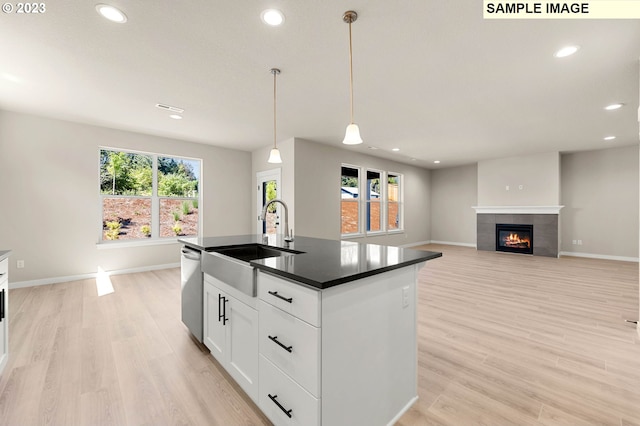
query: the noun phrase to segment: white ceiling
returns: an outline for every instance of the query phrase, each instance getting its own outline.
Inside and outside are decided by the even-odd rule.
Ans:
[[[485,159],[552,151],[564,152],[636,144],[638,139],[640,20],[483,20],[480,0],[432,1],[333,0],[181,1],[111,1],[129,16],[126,24],[109,23],[95,11],[95,3],[78,0],[46,1],[46,13],[39,15],[0,14],[0,109],[19,111],[249,151],[272,144],[272,67],[283,70],[278,79],[278,141],[294,137],[340,146],[349,117],[348,70],[348,25],[342,21],[343,12],[353,8],[360,16],[353,25],[355,121],[359,124],[365,144],[348,148],[430,168],[463,164]],[[274,28],[261,23],[260,11],[270,7],[280,8],[287,18],[283,26]],[[154,107],[157,102],[185,108],[184,120],[169,120],[168,113]],[[571,57],[556,60],[552,53],[566,44],[580,44],[581,50]],[[606,111],[602,108],[613,101],[627,104],[619,111]],[[602,142],[606,135],[618,136],[614,142]]]

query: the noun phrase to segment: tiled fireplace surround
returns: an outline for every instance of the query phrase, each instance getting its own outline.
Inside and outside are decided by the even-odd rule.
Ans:
[[[533,225],[533,256],[559,257],[559,211],[562,206],[555,206],[546,209],[534,208],[529,209],[521,207],[507,208],[488,208],[474,207],[477,212],[477,250],[495,251],[496,241],[496,223]]]

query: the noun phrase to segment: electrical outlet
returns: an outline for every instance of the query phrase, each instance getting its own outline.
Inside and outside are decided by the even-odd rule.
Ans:
[[[582,245],[582,240],[577,240],[577,245]]]
[[[519,190],[523,190],[524,189],[524,185],[519,185]]]
[[[409,306],[409,289],[411,289],[407,286],[402,288],[402,307],[405,308]]]
[[[575,245],[577,245],[577,240],[572,240],[572,244]]]
[[[24,260],[17,260],[17,268],[19,269],[24,268]]]
[[[509,185],[506,185],[506,191],[509,191],[510,189]]]

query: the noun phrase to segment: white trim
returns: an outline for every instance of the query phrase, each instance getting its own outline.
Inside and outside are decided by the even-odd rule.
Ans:
[[[98,273],[94,273],[82,274],[69,276],[45,278],[41,279],[25,281],[13,282],[9,283],[9,288],[11,289],[28,287],[52,284],[73,281],[95,278]],[[133,268],[110,271],[106,271],[107,276],[141,272],[180,267],[180,262],[174,263],[159,265],[155,265]]]
[[[561,209],[565,206],[557,205],[555,206],[471,206],[475,210],[477,214],[559,214]]]
[[[424,245],[431,244],[431,240],[428,240],[424,241],[420,241],[397,246],[403,248],[409,248]]]
[[[153,246],[157,245],[178,244],[178,238],[186,238],[184,237],[171,237],[164,239],[141,239],[126,241],[128,240],[110,242],[104,241],[96,244],[96,248],[100,250],[105,249],[119,249],[129,247]]]
[[[561,251],[558,256],[563,256],[578,257],[599,259],[608,260],[620,261],[631,262],[640,262],[640,258],[634,257],[617,256],[597,254],[576,252],[571,252]]]
[[[474,243],[467,243],[457,242],[441,241],[431,240],[430,243],[433,244],[439,244],[446,245],[459,246],[475,248],[478,246]]]

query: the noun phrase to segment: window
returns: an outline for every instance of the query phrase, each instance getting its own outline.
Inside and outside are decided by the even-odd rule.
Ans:
[[[362,174],[367,179],[360,179],[361,170],[358,166],[343,165],[341,169],[341,235],[346,236],[360,235],[364,233],[371,234],[402,231],[403,227],[402,220],[402,174],[370,169],[365,170]]]
[[[201,160],[163,156],[154,154],[105,149],[100,149],[100,194],[102,209],[102,228],[99,241],[155,239],[182,236],[199,236],[199,189]]]
[[[366,195],[366,231],[371,232],[382,231],[382,216],[381,205],[382,199],[381,194],[382,190],[381,183],[381,172],[375,171],[367,170]]]
[[[401,175],[393,173],[388,173],[387,178],[387,231],[402,230],[401,217],[402,219],[401,204]]]
[[[360,172],[359,168],[347,166],[342,166],[341,181],[341,233],[344,235],[360,233],[359,218],[359,201],[358,197],[359,191],[359,180]]]

